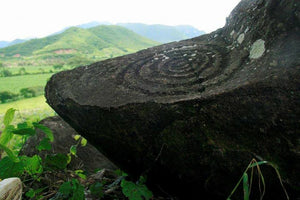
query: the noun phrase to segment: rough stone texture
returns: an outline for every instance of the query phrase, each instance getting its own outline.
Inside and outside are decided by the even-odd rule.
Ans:
[[[299,2],[295,0],[243,0],[232,12],[228,18],[225,27],[212,33],[195,38],[154,47],[129,55],[107,60],[56,74],[49,81],[46,88],[47,101],[56,111],[63,118],[102,152],[122,168],[134,175],[138,176],[142,173],[148,174],[149,183],[171,194],[175,193],[183,199],[199,199],[199,196],[210,192],[210,199],[224,199],[230,192],[244,169],[252,158],[267,160],[277,164],[292,197],[299,196],[300,164],[299,154],[300,112],[300,19]],[[274,173],[266,169],[266,177],[270,178],[266,199],[285,199]]]
[[[97,170],[102,169],[117,169],[117,167],[104,156],[94,147],[89,143],[83,147],[80,144],[77,149],[77,157],[72,157],[72,161],[69,165],[69,169],[78,170],[76,169],[81,169],[85,170],[89,173],[93,173]],[[49,152],[55,154],[57,153],[61,153],[65,154],[69,153],[71,146],[76,144],[77,142],[74,138],[75,135],[78,135],[78,133],[58,116],[55,117],[50,117],[45,119],[41,121],[41,125],[42,124],[48,127],[52,130],[54,137],[54,141],[52,144],[52,150]],[[38,131],[37,135],[28,139],[25,144],[21,152],[23,154],[31,156],[37,154],[36,147],[45,135],[40,131]],[[48,150],[41,153],[44,155],[49,154]]]

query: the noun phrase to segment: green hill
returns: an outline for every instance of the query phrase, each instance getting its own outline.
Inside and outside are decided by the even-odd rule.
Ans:
[[[91,61],[95,61],[105,59],[130,53],[153,46],[158,45],[159,43],[141,36],[123,27],[110,25],[101,25],[93,28],[85,29],[76,27],[72,27],[59,34],[37,39],[33,39],[23,43],[14,45],[0,49],[0,60],[8,65],[15,62],[25,62],[29,63],[32,62],[38,64],[68,63],[75,59],[79,60],[85,59]]]

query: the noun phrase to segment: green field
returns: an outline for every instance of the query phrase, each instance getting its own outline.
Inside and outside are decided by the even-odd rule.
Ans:
[[[35,75],[24,75],[20,76],[4,77],[0,77],[0,92],[3,91],[9,91],[15,93],[19,93],[20,89],[25,88],[37,86],[45,86],[47,82],[47,80],[54,74],[37,74]]]
[[[15,66],[6,68],[7,69],[13,73],[14,74],[19,74],[21,68],[25,68],[26,72],[27,73],[31,74],[38,73],[42,73],[44,72],[49,73],[51,69],[53,72],[53,66]]]
[[[7,109],[12,108],[17,109],[16,116],[16,121],[23,121],[24,119],[33,117],[37,118],[42,119],[49,116],[53,116],[55,113],[52,109],[46,102],[46,100],[44,96],[40,96],[32,98],[31,98],[2,104],[0,104],[0,125],[3,117]]]
[[[62,70],[58,70],[53,68],[53,66],[45,65],[47,66],[35,66],[29,65],[31,66],[16,66],[6,67],[6,69],[10,71],[13,75],[20,74],[20,70],[23,68],[25,69],[26,73],[31,74],[51,73],[55,73],[59,71],[71,69],[73,68],[70,66],[65,65]]]

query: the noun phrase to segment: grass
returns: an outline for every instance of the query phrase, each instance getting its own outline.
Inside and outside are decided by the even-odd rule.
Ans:
[[[282,188],[285,194],[287,200],[289,200],[289,196],[283,184],[281,176],[279,172],[279,171],[275,165],[267,161],[261,161],[257,162],[254,158],[251,161],[244,172],[242,176],[230,194],[227,198],[227,200],[231,200],[232,195],[235,193],[238,188],[238,186],[242,184],[243,186],[244,200],[250,200],[250,196],[251,190],[253,184],[254,168],[258,169],[257,170],[258,179],[258,183],[260,195],[260,200],[262,200],[265,194],[265,189],[266,189],[264,177],[260,168],[261,165],[268,165],[272,167],[274,169],[279,180]],[[250,170],[250,181],[248,175],[248,174]]]
[[[31,118],[37,118],[42,119],[46,117],[55,115],[55,113],[52,109],[46,102],[46,100],[44,96],[39,96],[37,97],[31,98],[7,103],[3,104],[0,104],[0,122],[1,122],[6,111],[10,108],[12,108],[17,109],[15,121],[17,122],[24,121],[24,119]]]
[[[20,76],[4,77],[0,77],[0,92],[3,91],[9,91],[15,93],[19,93],[20,89],[25,88],[37,86],[45,86],[47,81],[53,74],[39,74],[35,75],[26,75]]]
[[[31,74],[32,73],[41,73],[42,71],[46,72],[50,72],[48,71],[53,70],[53,66],[12,66],[14,67],[5,68],[7,69],[13,73],[14,74],[18,74],[20,69],[23,68],[25,68],[26,72]]]
[[[21,68],[25,68],[26,72],[27,73],[32,75],[46,73],[55,73],[64,70],[68,70],[73,68],[72,66],[64,65],[62,70],[55,70],[53,67],[53,65],[49,65],[41,66],[43,65],[37,66],[30,65],[28,66],[13,66],[5,68],[6,69],[8,69],[14,75],[20,74],[19,73]]]

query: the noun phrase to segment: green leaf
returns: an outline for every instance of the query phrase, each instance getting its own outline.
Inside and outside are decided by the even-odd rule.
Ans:
[[[77,146],[76,145],[72,145],[70,148],[70,152],[72,155],[76,155],[77,151]]]
[[[18,162],[20,160],[18,158],[11,149],[8,148],[8,147],[1,144],[0,145],[0,149],[3,149],[11,160],[14,162]]]
[[[82,136],[78,135],[75,135],[74,138],[76,141],[80,139],[79,138]]]
[[[12,131],[16,128],[15,127],[11,125],[7,125],[9,126],[6,126],[0,136],[0,144],[5,145],[7,145],[7,142],[8,144],[11,139],[12,139],[13,135]]]
[[[17,129],[23,129],[28,128],[32,128],[32,126],[31,126],[26,122],[22,122],[24,123],[18,123],[17,125]]]
[[[11,139],[12,139],[13,135],[12,131],[14,130],[14,126],[10,125],[9,125],[5,127],[0,137],[0,144],[4,145],[5,147]]]
[[[74,200],[83,200],[85,199],[84,190],[84,186],[80,184],[78,180],[76,179],[72,179],[73,194],[71,198],[69,199]]]
[[[71,183],[69,180],[68,182],[64,182],[61,186],[60,185],[59,192],[66,196],[69,196],[72,192],[72,188]]]
[[[255,162],[250,165],[249,164],[249,168],[258,166],[259,165],[266,164],[269,162],[267,161],[258,161],[260,162]]]
[[[243,184],[244,196],[244,200],[249,200],[249,189],[248,174],[246,173],[244,173],[243,178]]]
[[[86,139],[82,137],[81,142],[81,146],[86,146],[87,144],[87,140]]]
[[[22,156],[21,159],[23,163],[24,167],[24,168],[28,174],[32,175],[37,174],[39,174],[43,172],[43,168],[41,164],[41,160],[40,156],[36,155],[35,155],[32,157]]]
[[[49,167],[55,169],[65,169],[67,167],[68,163],[68,156],[64,154],[59,154],[61,153],[54,155],[47,155],[44,161],[47,167]]]
[[[33,125],[34,127],[39,129],[43,131],[47,136],[50,140],[52,142],[54,141],[54,137],[52,132],[51,129],[50,129],[47,127],[41,124],[34,122]]]
[[[13,134],[20,135],[27,135],[31,136],[36,134],[35,130],[31,128],[26,128],[22,129],[16,129],[12,131]]]
[[[11,125],[10,124],[12,121],[14,117],[14,115],[16,110],[12,108],[11,108],[7,110],[5,114],[3,122],[5,126]]]
[[[64,183],[60,186],[59,191],[60,193],[64,195],[64,199],[77,200],[83,200],[85,197],[84,192],[84,188],[79,182],[77,179],[71,179],[73,180]]]
[[[34,189],[31,188],[28,192],[25,193],[25,196],[31,198],[33,198],[35,195],[36,194]]]
[[[81,178],[84,179],[86,179],[86,176],[83,172],[83,170],[75,170],[75,174]]]
[[[121,182],[122,191],[125,196],[129,198],[129,200],[142,200],[144,199],[149,200],[153,195],[151,191],[143,184],[136,184],[130,181],[126,181],[124,178]]]
[[[69,164],[71,162],[72,158],[71,153],[68,153],[67,155],[68,159],[67,160],[67,164]]]
[[[51,150],[52,148],[52,144],[51,146],[50,139],[48,138],[43,138],[42,140],[37,147],[36,147],[38,151],[47,150]]]
[[[9,157],[5,157],[0,160],[0,178],[3,179],[11,177],[19,177],[23,174],[24,170],[24,167],[22,162],[13,162]]]
[[[90,189],[91,193],[94,197],[99,198],[101,199],[104,195],[103,188],[103,184],[99,182],[95,182],[97,183],[92,184],[89,189]]]

